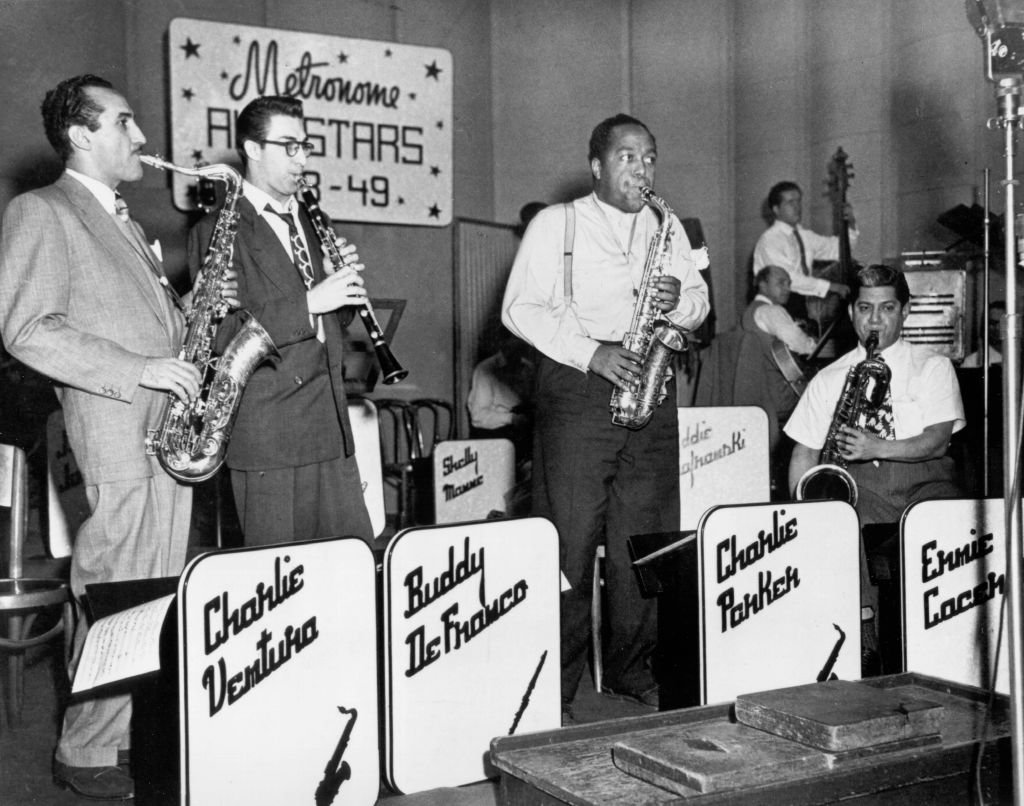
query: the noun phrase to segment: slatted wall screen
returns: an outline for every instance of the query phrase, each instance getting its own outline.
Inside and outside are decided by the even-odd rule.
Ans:
[[[465,409],[473,368],[476,363],[496,351],[495,335],[500,324],[500,306],[506,282],[518,244],[513,226],[465,219],[458,219],[454,229],[454,363],[454,402],[457,419],[457,438],[468,437],[468,416]]]

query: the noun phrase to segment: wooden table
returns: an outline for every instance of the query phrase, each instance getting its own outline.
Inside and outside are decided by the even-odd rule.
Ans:
[[[769,785],[752,784],[740,790],[679,795],[630,775],[613,765],[612,746],[631,737],[676,726],[686,730],[701,722],[731,721],[732,703],[713,705],[590,724],[565,729],[494,739],[491,748],[491,761],[501,774],[498,802],[507,806],[542,806],[557,804],[637,806],[641,804],[822,804],[849,800],[858,804],[966,804],[975,782],[971,772],[981,737],[987,736],[980,780],[988,803],[1007,803],[1012,794],[1010,754],[1008,697],[996,697],[990,718],[986,719],[988,695],[981,690],[911,673],[863,680],[865,684],[894,691],[903,696],[929,699],[942,705],[941,742],[930,746],[910,748],[853,760],[827,772]]]

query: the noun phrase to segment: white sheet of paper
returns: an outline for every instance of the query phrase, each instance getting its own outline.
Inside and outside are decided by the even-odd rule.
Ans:
[[[89,629],[71,691],[75,693],[158,670],[160,666],[159,651],[160,632],[175,594],[169,595],[98,620]]]

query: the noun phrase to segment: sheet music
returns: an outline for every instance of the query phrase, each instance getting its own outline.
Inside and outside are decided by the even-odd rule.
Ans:
[[[160,666],[159,644],[162,627],[175,594],[169,595],[98,620],[89,629],[71,690],[75,693],[159,670]]]

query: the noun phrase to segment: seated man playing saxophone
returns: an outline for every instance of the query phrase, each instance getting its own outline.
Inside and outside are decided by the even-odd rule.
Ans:
[[[910,292],[903,272],[885,265],[872,265],[858,271],[852,291],[851,319],[859,342],[856,348],[820,371],[811,381],[783,430],[795,443],[789,464],[789,485],[795,496],[803,475],[818,463],[828,436],[851,368],[864,365],[868,355],[865,344],[876,333],[878,358],[891,370],[888,391],[876,411],[864,412],[865,429],[842,424],[835,428],[833,449],[843,460],[856,488],[856,507],[861,525],[897,522],[908,505],[922,500],[957,496],[953,460],[947,453],[950,437],[966,425],[958,382],[951,361],[923,346],[909,344],[900,337],[909,309]],[[877,588],[870,583],[863,544],[861,550],[861,592],[865,619],[870,619],[877,608]],[[864,650],[873,650],[876,644],[872,626],[861,638]],[[863,419],[846,415],[845,422]],[[865,651],[865,674],[870,669]]]

